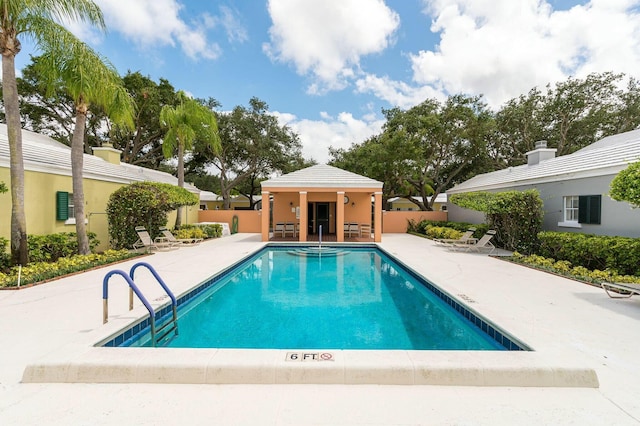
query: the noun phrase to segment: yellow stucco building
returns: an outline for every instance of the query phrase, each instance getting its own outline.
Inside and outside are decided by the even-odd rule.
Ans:
[[[75,219],[73,215],[71,152],[69,147],[41,134],[22,130],[25,177],[25,209],[28,235],[42,235],[63,232],[75,232]],[[96,233],[100,243],[98,250],[107,250],[109,241],[106,208],[109,197],[113,192],[124,185],[145,181],[168,183],[177,185],[177,178],[167,173],[120,162],[120,151],[108,146],[94,149],[94,155],[84,154],[84,174],[85,210],[88,231]],[[0,124],[0,180],[10,189],[9,151],[6,124]],[[10,239],[11,199],[10,192],[0,194],[0,237]],[[183,208],[183,223],[193,223],[198,221],[198,205]],[[200,192],[194,185],[185,184],[185,188],[197,194]],[[175,212],[169,216],[169,225],[175,218]]]

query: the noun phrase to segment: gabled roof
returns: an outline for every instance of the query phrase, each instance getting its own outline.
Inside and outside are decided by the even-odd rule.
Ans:
[[[200,191],[199,197],[200,201],[221,201],[222,197],[210,191]]]
[[[44,135],[29,131],[23,129],[22,134],[24,170],[71,176],[71,148]],[[84,154],[83,165],[83,176],[86,178],[125,184],[146,181],[165,183],[178,184],[177,178],[167,173],[125,163],[113,164],[94,155]],[[9,150],[6,124],[0,124],[0,167],[9,167]],[[184,188],[192,192],[200,192],[195,186],[185,183]]]
[[[339,168],[323,164],[313,166],[290,173],[271,179],[262,182],[262,187],[275,188],[306,187],[315,188],[382,188],[383,183]]]
[[[447,201],[447,194],[445,193],[440,193],[436,196],[435,203],[446,203]],[[390,204],[399,200],[405,200],[409,201],[406,198],[402,197],[393,197],[387,200]],[[412,196],[411,198],[417,201],[422,201],[422,197],[418,196]]]
[[[640,160],[640,129],[604,138],[574,153],[542,161],[534,165],[522,165],[476,176],[462,183],[447,191],[449,193],[491,190],[510,188],[515,186],[537,184],[562,180],[613,175],[626,168],[629,164]]]

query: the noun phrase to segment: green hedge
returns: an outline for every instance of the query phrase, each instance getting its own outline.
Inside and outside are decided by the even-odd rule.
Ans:
[[[487,224],[497,232],[495,237],[497,245],[508,250],[516,250],[527,254],[536,252],[538,243],[537,234],[542,230],[543,208],[543,203],[537,190],[527,190],[525,191],[510,191],[494,193],[486,192],[473,192],[461,194],[453,194],[449,200],[452,204],[468,209],[484,212]]]
[[[8,251],[8,246],[9,242],[7,239],[0,237],[0,271],[1,271],[9,267],[11,263],[11,257],[9,252]]]
[[[69,257],[78,253],[78,243],[76,233],[72,232],[64,232],[60,233],[43,235],[29,235],[27,240],[30,262],[54,262],[63,257]],[[96,238],[96,234],[92,232],[88,232],[89,246],[92,253],[99,244],[99,242]]]
[[[203,232],[205,238],[218,238],[222,236],[222,229],[223,231],[222,225],[218,224],[206,224],[202,225],[181,225],[181,229],[197,228]]]
[[[101,254],[77,255],[61,258],[54,262],[31,262],[27,266],[21,267],[16,266],[11,268],[4,272],[0,271],[0,287],[16,287],[18,284],[23,285],[39,282],[51,279],[75,272],[84,271],[88,269],[137,256],[137,253],[132,253],[127,250],[115,251],[117,250],[108,250]]]
[[[560,232],[549,232],[545,231],[538,234],[540,242],[539,254],[545,257],[567,261],[574,265],[579,265],[591,270],[611,270],[623,275],[640,275],[640,239],[623,237],[601,236],[587,234]]]
[[[489,229],[488,225],[484,224],[473,224],[462,222],[433,221],[425,220],[417,222],[409,220],[407,232],[419,233],[427,236],[432,239],[439,238],[449,238],[454,239],[460,236],[471,227],[475,227],[476,229],[473,236],[476,238],[481,238]],[[452,230],[456,233],[451,232]]]
[[[198,203],[198,196],[183,188],[168,184],[148,182],[139,182],[120,188],[112,193],[107,204],[107,209],[110,243],[113,248],[117,249],[130,248],[138,239],[135,229],[136,226],[144,226],[152,238],[158,236],[160,227],[166,226],[168,213],[183,205],[192,205]]]

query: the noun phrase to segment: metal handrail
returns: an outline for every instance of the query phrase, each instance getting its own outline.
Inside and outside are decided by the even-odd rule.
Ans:
[[[138,297],[148,311],[150,316],[150,321],[152,340],[155,346],[155,312],[153,308],[127,273],[121,270],[112,270],[106,274],[103,280],[103,324],[108,323],[108,282],[112,275],[119,275],[123,277],[128,284],[130,288]]]
[[[172,310],[172,321],[174,325],[174,328],[169,330],[162,335],[158,340],[160,340],[173,330],[176,336],[178,334],[177,313],[177,300],[172,292],[153,267],[149,264],[145,262],[139,262],[131,267],[129,274],[132,280],[134,279],[134,275],[136,270],[140,267],[144,267],[148,269],[156,279],[161,286],[164,290],[171,300]],[[154,341],[154,347],[156,342]]]
[[[145,262],[139,262],[131,267],[129,274],[121,270],[114,270],[107,273],[103,280],[103,323],[108,323],[108,282],[112,275],[121,275],[128,284],[130,289],[129,302],[129,310],[133,310],[133,294],[135,293],[148,311],[150,316],[151,338],[153,346],[156,346],[157,341],[163,338],[173,330],[178,335],[177,316],[177,301],[174,295],[152,266]],[[155,311],[151,305],[134,282],[134,276],[136,269],[143,266],[149,270],[170,298],[172,307],[172,321],[173,327],[164,333],[160,338],[156,339],[156,334]],[[170,323],[165,323],[165,325],[160,327],[161,331]]]

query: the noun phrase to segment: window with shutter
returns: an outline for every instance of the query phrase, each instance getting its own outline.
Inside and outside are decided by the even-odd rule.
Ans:
[[[584,224],[601,224],[601,195],[586,195],[584,196],[579,196],[578,222]]]
[[[56,194],[56,220],[67,220],[69,217],[69,208],[68,210],[69,202],[69,192],[59,191]]]

